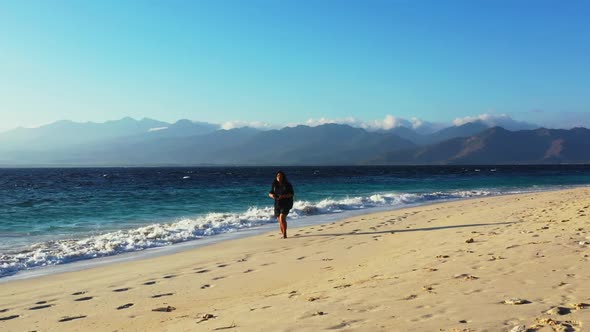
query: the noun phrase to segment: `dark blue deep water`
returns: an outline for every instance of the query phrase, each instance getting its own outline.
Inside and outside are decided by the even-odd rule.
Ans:
[[[50,265],[173,244],[274,222],[272,215],[272,201],[267,194],[277,169],[262,167],[220,168],[62,168],[40,169],[0,169],[0,277],[21,270],[44,265]],[[552,166],[494,166],[370,167],[287,167],[283,169],[295,188],[297,198],[289,220],[295,220],[314,215],[330,214],[377,207],[394,208],[434,201],[583,186],[590,185],[590,165],[556,165]]]

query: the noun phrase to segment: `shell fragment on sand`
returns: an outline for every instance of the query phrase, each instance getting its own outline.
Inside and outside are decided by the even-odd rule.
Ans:
[[[579,310],[584,309],[590,307],[590,304],[586,303],[572,303],[574,304],[570,304],[570,306],[572,309]]]
[[[530,303],[530,301],[524,299],[516,298],[510,298],[505,300],[501,303],[512,305],[520,305]]]
[[[509,331],[512,332],[527,332],[527,329],[525,325],[519,325],[514,327]]]

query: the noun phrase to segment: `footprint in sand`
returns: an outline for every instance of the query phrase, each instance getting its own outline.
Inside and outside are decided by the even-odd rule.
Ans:
[[[74,320],[79,319],[85,318],[88,316],[82,315],[78,316],[70,317],[65,317],[59,320],[58,322],[65,322]]]
[[[116,308],[118,310],[126,309],[129,308],[135,304],[132,303],[129,303],[122,305]]]
[[[302,257],[298,257],[297,260],[302,260],[306,258],[306,256],[300,256]]]
[[[347,328],[351,327],[351,324],[361,321],[362,320],[351,320],[349,321],[343,321],[339,324],[332,326],[331,326],[326,329],[331,330],[335,330]]]
[[[550,309],[545,312],[546,313],[550,315],[566,315],[571,313],[571,309],[569,308],[557,306]]]
[[[82,295],[88,292],[84,291],[80,291],[78,292],[73,293],[70,295],[77,296]]]
[[[0,317],[0,321],[5,321],[14,319],[20,317],[19,315],[13,315],[5,317]]]
[[[250,311],[254,311],[259,309],[263,310],[265,309],[272,308],[272,306],[263,306],[265,307],[257,308],[250,308],[249,312]]]
[[[206,289],[211,287],[211,285],[209,284],[205,284],[199,288],[204,289]]]
[[[169,279],[174,278],[177,276],[175,275],[169,275],[162,277],[165,279]]]
[[[426,285],[422,287],[422,290],[427,292],[430,293],[435,293],[434,291],[434,287],[430,285]]]
[[[244,273],[250,273],[254,271],[253,269],[249,269],[243,272]]]
[[[215,277],[210,280],[218,280],[226,278],[225,276],[217,276],[219,277]]]
[[[171,296],[175,294],[173,293],[165,293],[163,294],[157,294],[150,297],[153,298],[158,298],[167,296]]]
[[[202,315],[200,320],[196,322],[197,324],[211,319],[217,318],[218,317],[214,315],[209,313],[207,313]],[[219,329],[215,329],[213,330],[217,330]]]
[[[118,289],[113,290],[113,292],[124,292],[129,290],[130,289],[132,288],[120,288]]]
[[[143,285],[152,285],[156,284],[156,281],[150,281],[143,283]]]
[[[347,288],[353,286],[350,284],[344,284],[342,285],[341,285],[333,287],[333,288],[338,289],[342,289]]]
[[[29,310],[38,310],[48,308],[53,306],[53,304],[45,304],[47,305],[42,305],[29,308]]]
[[[83,297],[81,298],[73,300],[75,301],[87,301],[93,299],[93,297]]]
[[[463,273],[465,274],[459,274],[454,276],[453,278],[457,279],[461,279],[466,281],[475,280],[479,279],[480,278],[469,274]]]
[[[204,269],[197,271],[194,273],[200,274],[210,272],[210,270]]]
[[[220,264],[216,266],[219,268],[223,268],[228,266],[228,264]]]
[[[7,312],[9,309],[1,309],[0,312],[1,313]]]
[[[170,312],[176,310],[176,308],[174,307],[169,306],[165,307],[162,307],[154,309],[152,309],[152,311],[159,312]]]

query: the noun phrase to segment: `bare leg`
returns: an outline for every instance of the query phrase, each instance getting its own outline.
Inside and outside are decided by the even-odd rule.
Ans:
[[[276,218],[278,219],[277,220],[279,224],[280,230],[281,233],[284,238],[284,234],[283,223],[282,225],[280,216]]]
[[[287,238],[287,228],[286,215],[284,214],[280,214],[278,220],[279,218],[279,221],[281,232],[283,236],[283,238]]]

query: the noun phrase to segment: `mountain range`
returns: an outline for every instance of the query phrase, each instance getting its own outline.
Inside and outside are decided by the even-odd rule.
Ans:
[[[7,167],[20,166],[151,166],[210,165],[423,165],[468,164],[527,164],[590,163],[590,129],[574,128],[569,130],[540,128],[520,130],[508,130],[501,127],[491,127],[479,121],[448,127],[426,135],[408,127],[398,127],[388,130],[372,131],[339,124],[328,124],[312,127],[303,125],[272,130],[261,130],[247,127],[225,130],[214,124],[184,120],[168,123],[150,119],[135,120],[130,117],[119,120],[101,123],[61,121],[37,128],[20,128],[0,134],[0,165]]]

